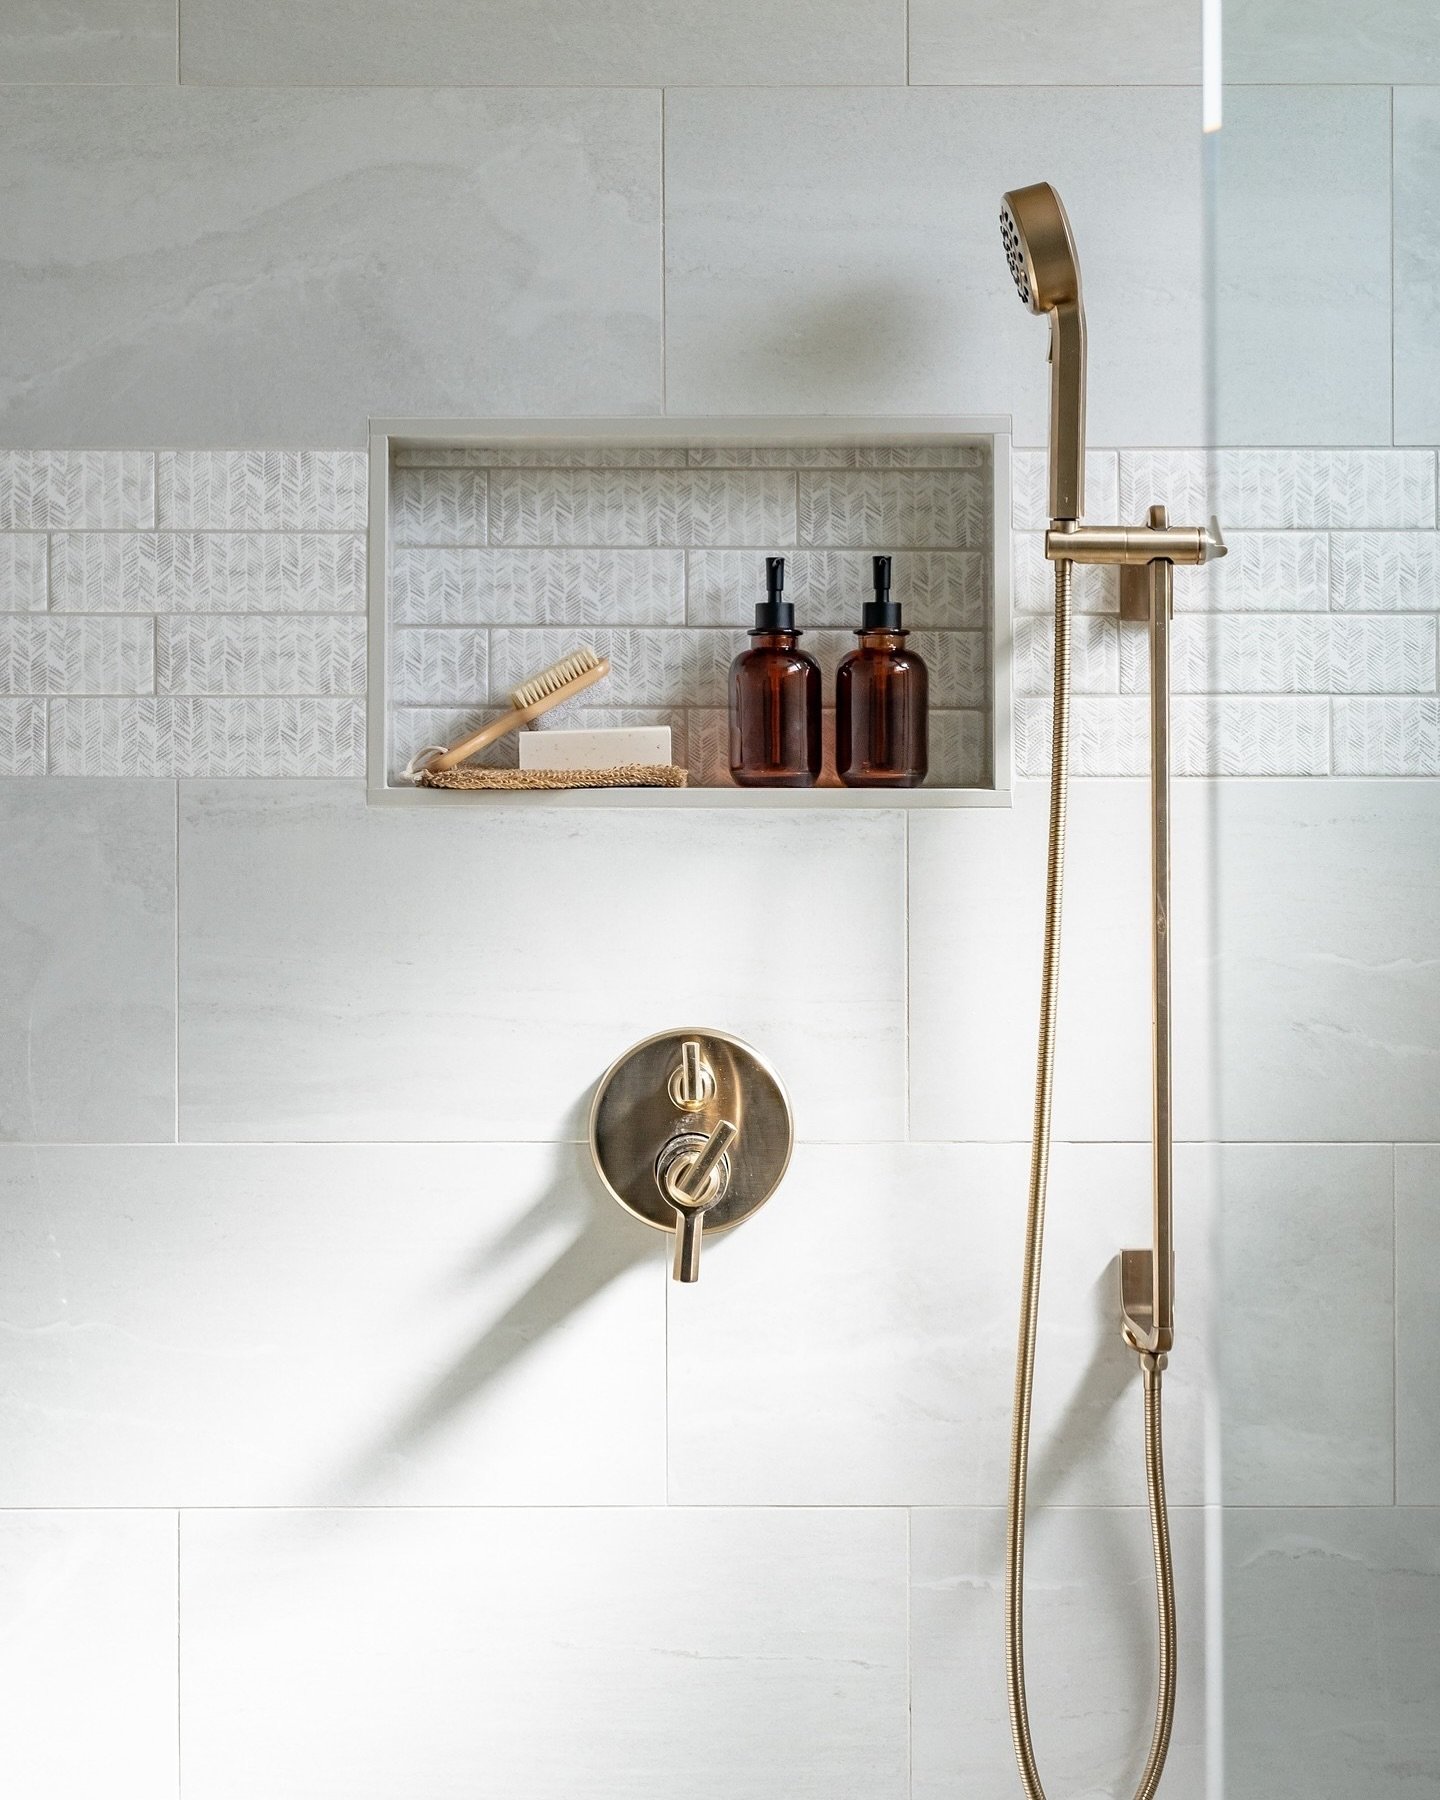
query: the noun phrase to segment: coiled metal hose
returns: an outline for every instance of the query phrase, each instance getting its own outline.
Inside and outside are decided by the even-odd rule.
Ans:
[[[1055,562],[1054,714],[1040,1016],[1028,1204],[1014,1398],[1008,1495],[1005,1606],[1005,1654],[1010,1721],[1017,1760],[1027,1800],[1046,1800],[1034,1753],[1026,1692],[1023,1607],[1029,1449],[1045,1214],[1049,1168],[1068,790],[1072,587],[1072,563]],[[1176,1679],[1174,1586],[1164,1479],[1161,1387],[1164,1356],[1142,1354],[1145,1466],[1157,1596],[1158,1650],[1156,1718],[1148,1755],[1135,1795],[1136,1800],[1153,1800],[1162,1776],[1172,1733]]]

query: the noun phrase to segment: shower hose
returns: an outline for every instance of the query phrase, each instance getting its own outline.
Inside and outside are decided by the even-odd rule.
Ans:
[[[1029,1446],[1050,1144],[1068,787],[1072,585],[1072,563],[1056,561],[1053,740],[1037,1070],[1008,1488],[1005,1609],[1005,1656],[1010,1719],[1017,1761],[1028,1800],[1046,1800],[1034,1752],[1026,1693],[1023,1620]],[[1161,1387],[1164,1358],[1142,1353],[1145,1463],[1158,1615],[1157,1701],[1153,1734],[1134,1800],[1153,1800],[1161,1779],[1171,1738],[1175,1693],[1175,1601],[1163,1467]]]

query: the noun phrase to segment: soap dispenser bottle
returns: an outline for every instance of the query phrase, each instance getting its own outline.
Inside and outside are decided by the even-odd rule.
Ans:
[[[784,557],[766,558],[766,598],[756,606],[750,649],[736,657],[730,670],[730,768],[733,779],[740,786],[808,787],[815,784],[821,770],[821,672],[813,657],[798,648],[800,633],[795,629],[793,604],[783,599]]]
[[[900,604],[891,598],[891,557],[877,555],[873,560],[874,599],[864,603],[857,647],[842,659],[836,677],[836,772],[845,785],[904,788],[920,786],[928,772],[928,674],[921,656],[907,649]]]

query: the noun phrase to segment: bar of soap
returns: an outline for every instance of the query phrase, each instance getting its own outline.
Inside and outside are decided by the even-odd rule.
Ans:
[[[518,735],[519,768],[534,770],[577,769],[594,770],[614,768],[629,764],[652,766],[672,763],[671,727],[634,727],[630,728],[522,730]]]

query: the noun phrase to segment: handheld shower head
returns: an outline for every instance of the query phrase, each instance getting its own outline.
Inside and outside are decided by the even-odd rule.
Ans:
[[[1079,264],[1066,212],[1058,194],[1049,183],[1039,183],[1005,193],[999,220],[1008,262],[1019,296],[1033,313],[1051,315],[1050,513],[1053,521],[1078,521],[1083,513],[1086,363],[1086,337]]]

